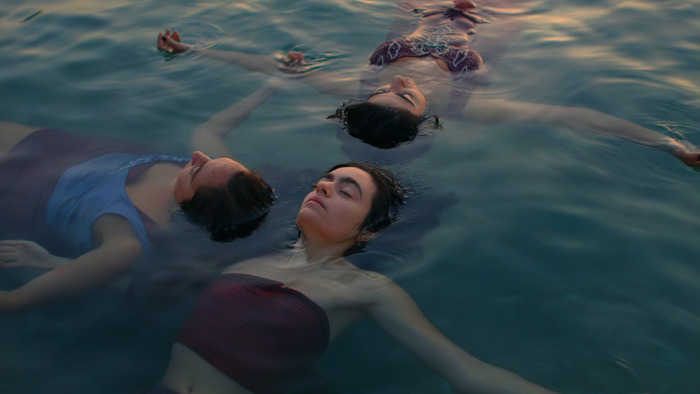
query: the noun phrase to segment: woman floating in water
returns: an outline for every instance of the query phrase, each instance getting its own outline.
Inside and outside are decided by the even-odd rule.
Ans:
[[[280,393],[303,377],[332,340],[351,323],[364,316],[369,316],[387,333],[450,382],[459,392],[546,393],[551,392],[512,373],[475,359],[436,330],[427,320],[408,294],[384,275],[354,267],[344,256],[354,246],[372,239],[392,222],[397,208],[404,200],[402,187],[389,171],[369,164],[349,163],[335,166],[322,176],[302,202],[295,222],[301,234],[294,248],[280,255],[270,255],[240,262],[227,268],[220,277],[204,290],[190,316],[180,331],[172,348],[171,360],[162,381],[148,393],[204,393],[208,394],[259,393]]]
[[[0,267],[9,268],[25,266],[46,269],[45,273],[13,291],[0,291],[0,313],[27,309],[54,300],[74,296],[96,286],[127,274],[137,261],[151,252],[153,236],[177,232],[174,212],[182,212],[189,221],[207,230],[212,240],[223,242],[246,236],[261,224],[275,198],[271,187],[258,175],[228,155],[223,138],[253,110],[279,90],[276,86],[266,85],[255,93],[218,114],[195,130],[191,136],[192,154],[191,159],[151,154],[126,142],[85,137],[54,129],[40,129],[0,122],[0,256]],[[196,149],[201,149],[221,158],[212,159]]]
[[[430,101],[431,111],[443,117],[454,117],[482,123],[525,123],[553,125],[623,138],[633,142],[667,151],[689,166],[700,166],[700,150],[686,141],[681,141],[619,118],[589,109],[491,99],[473,96],[473,91],[484,83],[480,70],[494,61],[504,49],[508,40],[495,41],[483,35],[471,46],[472,37],[482,22],[493,21],[494,28],[501,22],[500,30],[503,35],[512,30],[512,18],[519,11],[480,7],[470,0],[456,0],[452,3],[436,6],[432,4],[403,7],[418,16],[417,25],[408,23],[409,30],[391,32],[389,40],[372,51],[369,68],[355,83],[322,71],[306,74],[301,73],[299,79],[314,87],[320,92],[345,99],[359,96],[361,102],[341,106],[333,116],[340,119],[346,126],[349,134],[379,148],[390,149],[415,138],[422,122],[432,117],[426,115],[426,103]],[[180,42],[178,31],[168,31],[158,37],[158,46],[161,50],[173,53],[188,51],[232,63],[253,71],[274,73],[280,64],[270,56],[197,48]],[[303,55],[295,52],[288,57],[285,68],[303,64]],[[515,6],[522,6],[520,2],[509,2]]]

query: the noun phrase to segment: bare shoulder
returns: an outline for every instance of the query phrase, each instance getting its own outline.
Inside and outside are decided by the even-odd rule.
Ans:
[[[7,152],[28,135],[39,129],[39,127],[29,126],[10,122],[0,121],[0,155]]]
[[[276,260],[278,260],[280,256],[276,256],[271,253],[264,255],[250,258],[240,261],[234,263],[223,270],[221,274],[236,273],[259,274],[264,271],[269,267],[275,265]]]
[[[114,214],[105,214],[97,218],[92,225],[94,235],[109,238],[131,237],[136,238],[136,233],[131,224],[127,219],[120,215]]]
[[[0,128],[3,132],[7,132],[23,134],[28,134],[39,129],[39,127],[9,122],[4,121],[0,121]]]
[[[353,279],[350,283],[352,283],[353,291],[363,295],[366,301],[371,302],[374,300],[384,300],[390,294],[396,291],[399,287],[392,279],[378,272],[356,269],[350,274]]]

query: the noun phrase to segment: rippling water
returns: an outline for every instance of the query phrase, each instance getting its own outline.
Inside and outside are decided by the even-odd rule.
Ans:
[[[424,236],[420,254],[398,259],[405,267],[396,278],[413,296],[438,328],[474,355],[558,390],[574,393],[692,393],[700,386],[700,267],[700,172],[691,170],[663,152],[614,139],[543,126],[521,125],[484,126],[447,120],[429,152],[400,168],[405,178],[429,193],[453,193],[459,202],[442,212],[440,225]],[[368,53],[383,40],[392,19],[394,1],[344,1],[154,2],[8,1],[0,6],[0,120],[57,127],[95,135],[118,136],[154,145],[166,152],[183,152],[189,132],[198,124],[259,86],[266,77],[208,59],[185,55],[167,62],[154,48],[157,33],[169,27],[177,27],[188,42],[271,55],[301,44],[310,54],[333,56],[327,67],[351,76],[365,64]],[[535,0],[522,16],[523,30],[493,69],[489,95],[501,98],[594,108],[700,145],[700,2],[671,0],[623,1]],[[88,301],[0,318],[0,393],[129,393],[157,382],[166,366],[170,344],[190,300],[151,309],[148,318],[124,305],[121,295],[104,292],[97,308]],[[293,83],[251,116],[230,140],[239,159],[255,167],[275,164],[294,170],[321,169],[348,159],[336,138],[337,125],[324,119],[340,103],[300,83]],[[363,322],[332,345],[317,369],[344,393],[451,392],[446,383],[386,338],[376,327]],[[407,229],[406,238],[421,232]]]

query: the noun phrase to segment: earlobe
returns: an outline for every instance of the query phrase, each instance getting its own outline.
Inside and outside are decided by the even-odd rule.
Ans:
[[[358,234],[357,238],[357,242],[368,242],[373,240],[379,236],[379,233],[365,230],[363,230]]]

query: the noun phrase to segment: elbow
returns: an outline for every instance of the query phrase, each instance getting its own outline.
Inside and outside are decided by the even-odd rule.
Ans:
[[[101,266],[104,271],[103,275],[107,278],[111,277],[115,277],[133,267],[143,256],[144,250],[139,240],[134,238],[135,239],[125,239],[110,245],[102,254],[104,264]]]
[[[119,243],[117,251],[118,254],[123,257],[123,263],[121,264],[123,269],[129,268],[133,265],[142,257],[144,252],[143,247],[138,239],[127,239]]]

